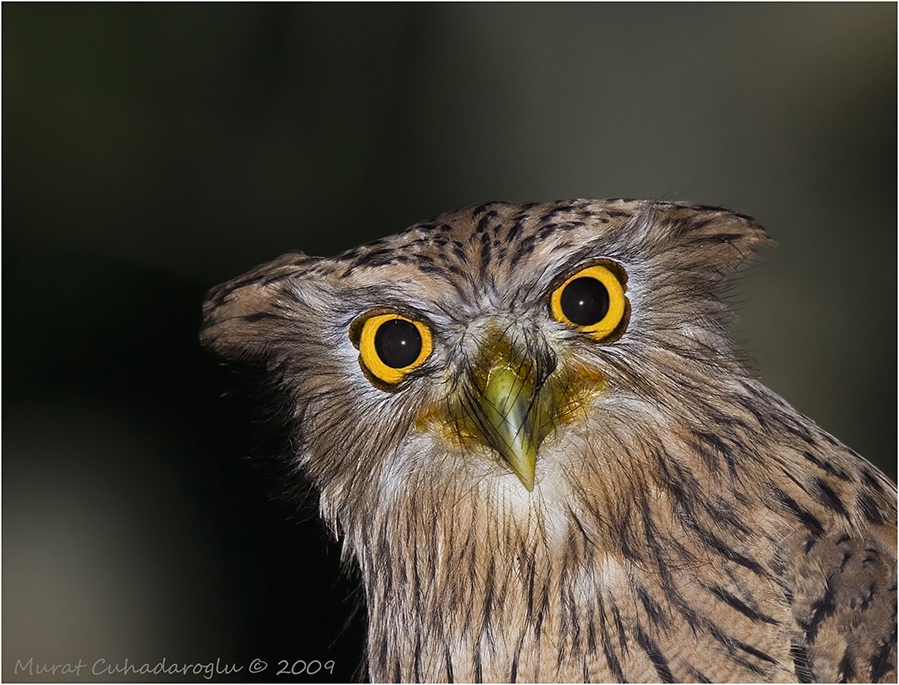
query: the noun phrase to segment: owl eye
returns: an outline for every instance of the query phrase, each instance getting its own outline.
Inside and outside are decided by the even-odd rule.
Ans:
[[[593,265],[577,272],[568,278],[553,291],[550,302],[550,312],[556,320],[578,329],[596,340],[603,340],[623,331],[629,317],[629,304],[624,293],[625,274],[618,268],[611,268],[604,265]]]
[[[431,330],[424,324],[395,313],[380,314],[370,315],[351,327],[351,338],[360,351],[360,363],[366,371],[378,381],[391,386],[397,383],[411,371],[424,363],[432,351]]]

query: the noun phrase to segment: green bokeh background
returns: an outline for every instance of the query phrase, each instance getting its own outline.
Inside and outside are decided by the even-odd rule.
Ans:
[[[736,331],[767,386],[896,478],[897,14],[896,4],[808,4],[112,5],[2,5],[3,376],[3,679],[42,680],[15,672],[16,660],[45,663],[118,662],[240,663],[264,657],[271,665],[259,678],[273,681],[277,659],[335,659],[334,680],[354,677],[362,642],[362,619],[352,616],[354,581],[339,577],[339,548],[328,543],[309,503],[301,509],[277,496],[278,471],[243,456],[261,448],[251,400],[219,398],[229,382],[196,346],[200,302],[207,288],[294,248],[326,256],[456,207],[496,199],[524,201],[580,197],[651,197],[721,205],[755,216],[778,242],[740,282]]]

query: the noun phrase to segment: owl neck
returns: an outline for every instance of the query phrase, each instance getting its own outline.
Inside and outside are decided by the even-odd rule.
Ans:
[[[556,609],[558,593],[563,585],[574,591],[595,587],[601,561],[593,557],[596,550],[569,538],[569,531],[555,530],[548,514],[537,506],[523,515],[516,502],[484,489],[467,497],[439,497],[436,492],[419,493],[414,506],[398,506],[382,513],[381,525],[369,531],[370,537],[346,537],[360,565],[365,586],[369,621],[368,651],[370,676],[373,680],[414,681],[508,681],[515,668],[520,679],[540,680],[538,672],[523,673],[531,664],[514,665],[516,650],[527,644],[531,655],[533,644],[556,644],[566,628]]]
[[[652,513],[659,498],[634,474],[618,481],[607,471],[605,486],[593,486],[589,494],[580,484],[547,478],[530,494],[521,487],[505,488],[506,481],[487,480],[470,484],[464,492],[433,480],[408,486],[404,497],[371,514],[367,525],[347,527],[345,541],[360,564],[366,593],[369,620],[368,653],[370,676],[373,680],[462,681],[546,681],[583,679],[586,667],[595,680],[622,680],[604,660],[587,665],[570,655],[596,653],[598,636],[619,634],[615,624],[627,619],[629,607],[663,605],[670,590],[663,579],[635,584],[634,577],[646,577],[664,553],[666,565],[681,553],[674,546],[662,550],[646,543],[649,538],[676,539],[662,517]],[[659,678],[648,663],[650,680]]]
[[[381,490],[382,497],[356,500],[375,503],[373,509],[348,511],[340,517],[347,548],[360,565],[367,600],[369,676],[374,680],[483,681],[633,680],[645,668],[645,680],[663,677],[639,644],[648,635],[665,633],[665,625],[680,609],[672,605],[672,598],[686,607],[694,600],[677,588],[669,568],[691,567],[695,596],[726,582],[719,576],[726,572],[749,583],[753,571],[739,564],[696,564],[697,536],[734,549],[737,560],[754,543],[754,532],[728,522],[754,519],[739,508],[739,496],[727,487],[704,482],[670,433],[667,442],[630,433],[617,436],[615,444],[601,451],[595,442],[560,446],[558,456],[548,453],[541,460],[542,476],[533,492],[527,492],[513,475],[465,479],[463,468],[401,469],[406,479]],[[704,510],[683,508],[700,495],[690,489],[721,493],[715,503],[704,502]],[[585,454],[582,461],[572,465],[572,454]],[[441,479],[440,472],[454,474],[457,480]],[[598,657],[607,647],[611,658]]]

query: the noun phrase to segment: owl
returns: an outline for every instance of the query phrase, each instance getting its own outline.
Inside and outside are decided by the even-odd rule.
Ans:
[[[367,672],[374,681],[757,681],[764,682],[896,680],[896,488],[875,468],[751,376],[728,332],[733,315],[720,296],[721,281],[771,241],[753,219],[718,208],[640,200],[577,200],[533,204],[491,203],[452,212],[327,259],[291,253],[210,291],[204,306],[203,344],[226,358],[263,365],[295,425],[293,462],[319,495],[321,517],[360,572],[367,607]]]

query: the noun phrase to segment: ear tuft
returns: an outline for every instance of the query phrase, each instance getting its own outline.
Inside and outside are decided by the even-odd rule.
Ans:
[[[737,269],[756,257],[756,248],[761,247],[772,247],[776,244],[753,218],[720,208],[676,203],[661,203],[650,210],[651,218],[666,237],[667,249],[674,249],[681,264],[689,268],[708,271],[723,276]]]
[[[200,344],[229,359],[246,359],[266,357],[277,340],[281,337],[290,318],[289,306],[293,301],[289,282],[319,260],[300,253],[290,253],[259,267],[239,277],[211,289],[203,303],[203,321],[200,333]]]

